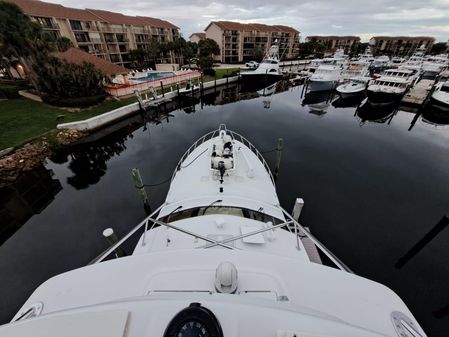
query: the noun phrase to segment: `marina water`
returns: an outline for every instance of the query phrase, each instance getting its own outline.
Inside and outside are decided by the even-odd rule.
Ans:
[[[45,164],[0,190],[0,210],[2,225],[0,253],[0,321],[6,323],[36,287],[51,276],[85,265],[108,247],[101,233],[105,228],[112,227],[120,238],[144,217],[145,213],[131,178],[131,168],[138,167],[147,186],[151,205],[155,207],[162,203],[167,193],[169,179],[179,158],[198,137],[224,123],[231,129],[243,134],[263,153],[273,170],[276,157],[275,149],[278,138],[284,138],[284,150],[276,187],[282,205],[291,211],[295,198],[303,197],[306,203],[299,222],[311,229],[312,233],[357,274],[380,282],[391,288],[403,299],[429,336],[446,336],[449,329],[449,266],[447,262],[449,254],[449,228],[435,227],[449,208],[449,118],[433,117],[432,112],[419,115],[400,110],[365,113],[356,111],[360,101],[346,103],[329,93],[303,97],[303,86],[290,88],[279,84],[277,93],[267,95],[263,90],[242,92],[237,84],[210,92],[203,100],[184,101],[181,108],[167,107],[131,118],[90,137],[89,142],[69,148],[47,160]],[[426,241],[418,251],[411,249],[426,236]],[[132,241],[127,248],[131,251]]]

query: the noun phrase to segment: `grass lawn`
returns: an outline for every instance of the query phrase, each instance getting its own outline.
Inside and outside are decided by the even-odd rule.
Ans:
[[[36,138],[55,128],[58,123],[75,121],[89,118],[131,103],[136,102],[136,97],[129,98],[118,101],[112,100],[106,101],[95,107],[79,112],[70,112],[38,102],[23,98],[0,101],[0,150],[5,148],[18,146]],[[56,120],[59,115],[64,115],[64,119],[58,122]]]
[[[213,76],[207,75],[203,77],[204,82],[213,81],[214,81],[216,77],[217,80],[223,78],[227,75],[232,76],[230,75],[234,72],[237,72],[241,69],[237,68],[215,68],[215,77]]]

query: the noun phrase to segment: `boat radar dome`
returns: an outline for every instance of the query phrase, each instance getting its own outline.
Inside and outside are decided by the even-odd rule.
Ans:
[[[215,287],[218,293],[222,293],[233,294],[236,292],[238,283],[237,280],[237,270],[234,264],[230,262],[223,262],[218,265],[216,270],[215,283]]]

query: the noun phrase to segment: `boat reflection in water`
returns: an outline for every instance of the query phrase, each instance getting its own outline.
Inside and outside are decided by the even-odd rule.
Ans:
[[[344,98],[339,96],[336,100],[332,101],[332,106],[336,108],[351,108],[349,107],[355,108],[359,106],[361,102],[365,99],[365,97],[361,95],[357,95],[359,96],[353,96]]]
[[[365,99],[360,106],[356,109],[355,116],[357,116],[360,121],[360,125],[362,125],[367,121],[378,123],[385,123],[390,124],[397,111],[397,106],[394,104],[384,104],[386,105],[373,104],[368,101],[368,99]]]
[[[335,91],[314,91],[312,92],[307,92],[304,96],[302,102],[302,106],[306,106],[309,108],[309,112],[316,115],[321,116],[327,113],[327,110],[334,97]]]
[[[272,96],[276,93],[278,82],[276,82],[262,89],[257,91],[258,95],[264,97],[263,102],[263,106],[265,109],[269,109],[271,106]]]
[[[438,108],[438,107],[431,105],[428,108],[423,111],[422,116],[422,121],[429,124],[437,125],[449,125],[449,112]]]

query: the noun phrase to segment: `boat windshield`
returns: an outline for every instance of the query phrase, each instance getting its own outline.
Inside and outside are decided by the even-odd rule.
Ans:
[[[205,206],[203,207],[197,207],[177,212],[159,219],[164,222],[171,222],[193,217],[207,215],[215,214],[228,215],[232,215],[264,222],[270,221],[274,224],[280,223],[284,221],[273,217],[264,213],[262,208],[257,211],[253,210],[244,208],[227,206]]]
[[[440,91],[445,92],[449,92],[449,85],[444,85],[442,86]]]

